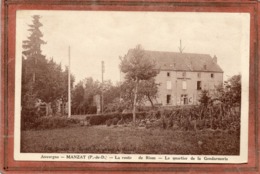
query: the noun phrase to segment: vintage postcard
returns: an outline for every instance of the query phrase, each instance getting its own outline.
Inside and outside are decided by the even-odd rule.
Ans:
[[[191,12],[105,11],[32,10],[16,10],[15,78],[15,102],[14,159],[18,161],[126,162],[157,163],[246,163],[248,159],[249,80],[250,13]]]

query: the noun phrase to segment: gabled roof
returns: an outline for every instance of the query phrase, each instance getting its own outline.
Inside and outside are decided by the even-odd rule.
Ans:
[[[155,61],[158,69],[162,70],[187,71],[192,71],[211,72],[224,72],[221,68],[213,59],[209,54],[205,54],[187,53],[170,52],[154,51],[144,50],[145,52],[145,56]],[[130,49],[128,53],[130,55],[133,50],[134,49]]]

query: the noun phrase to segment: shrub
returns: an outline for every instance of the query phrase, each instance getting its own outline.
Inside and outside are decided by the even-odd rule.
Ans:
[[[112,122],[114,124],[112,125],[117,125],[117,124],[119,120],[118,118],[113,118]]]
[[[120,115],[121,114],[116,113],[113,113],[109,114],[104,114],[94,115],[86,117],[86,119],[89,119],[90,124],[93,125],[100,125],[105,124],[107,120],[112,119],[116,117],[118,117],[119,119]]]
[[[97,107],[95,106],[89,106],[87,110],[87,114],[96,114],[97,112]]]
[[[36,125],[35,126],[36,122],[36,121],[39,117],[39,113],[36,108],[23,108],[21,114],[21,128],[22,130],[26,130],[33,129]]]
[[[112,124],[112,120],[110,119],[109,118],[106,122],[106,124],[108,127]]]
[[[119,119],[128,120],[132,120],[133,118],[133,114],[131,113],[122,113],[124,114],[118,113],[111,113],[109,114],[102,114],[87,116],[86,119],[88,119],[90,124],[93,125],[105,125],[107,120],[116,118],[117,119],[117,123]],[[145,113],[136,113],[136,118],[141,119],[145,118],[147,114]]]
[[[117,124],[120,125],[124,124],[124,120],[122,119],[120,119]]]

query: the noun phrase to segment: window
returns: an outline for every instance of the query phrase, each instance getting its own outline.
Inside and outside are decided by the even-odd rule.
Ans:
[[[171,90],[172,88],[172,86],[171,81],[167,81],[167,82],[166,86],[167,90]]]
[[[198,78],[202,77],[201,76],[201,73],[200,72],[197,74]]]
[[[186,72],[183,72],[182,75],[184,77],[186,77]]]
[[[187,94],[182,94],[181,96],[182,102],[182,104],[186,104],[184,105],[188,104],[188,99]]]
[[[187,89],[187,82],[186,81],[182,81],[182,89],[185,90]]]
[[[211,73],[211,78],[214,78],[214,75],[215,74]]]
[[[171,102],[171,95],[167,95],[166,100],[167,104],[170,104]]]
[[[201,81],[197,81],[197,90],[201,90]]]
[[[167,77],[170,77],[170,72],[167,72]]]

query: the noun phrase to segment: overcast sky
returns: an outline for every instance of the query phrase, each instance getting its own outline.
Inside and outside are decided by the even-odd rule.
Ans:
[[[130,48],[134,48],[137,44],[141,44],[145,50],[166,51],[178,52],[179,43],[182,39],[182,44],[186,53],[198,53],[214,55],[218,56],[218,62],[224,71],[224,80],[228,77],[241,72],[241,59],[248,59],[249,45],[249,15],[236,13],[202,13],[150,12],[117,12],[95,11],[32,11],[25,10],[17,12],[16,53],[16,58],[20,60],[22,49],[22,40],[29,36],[28,25],[32,23],[32,16],[36,14],[41,16],[40,22],[44,25],[40,28],[44,35],[43,39],[48,43],[42,47],[43,54],[48,58],[52,57],[57,63],[61,62],[63,66],[68,65],[68,47],[71,46],[71,72],[76,78],[76,82],[87,77],[92,77],[97,80],[101,80],[101,61],[105,61],[105,80],[109,79],[114,82],[119,81],[119,56],[124,56]]]

